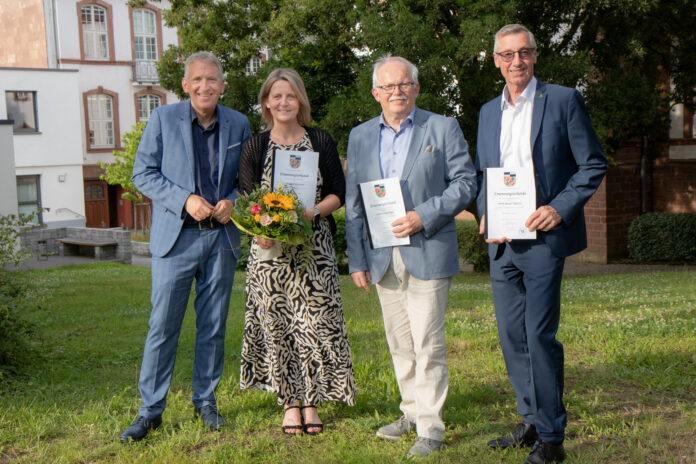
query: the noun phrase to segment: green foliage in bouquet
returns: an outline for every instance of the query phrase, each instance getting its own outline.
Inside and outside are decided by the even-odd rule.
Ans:
[[[293,191],[282,186],[273,191],[267,188],[258,188],[248,194],[240,194],[235,202],[235,206],[231,214],[231,219],[239,229],[251,235],[258,236],[294,245],[304,244],[308,236],[312,234],[312,222],[302,218],[302,206]]]

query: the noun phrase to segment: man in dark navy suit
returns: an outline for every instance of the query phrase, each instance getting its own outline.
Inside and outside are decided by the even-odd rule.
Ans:
[[[510,240],[505,237],[489,237],[490,271],[499,337],[509,377],[517,398],[517,409],[522,419],[511,435],[487,443],[494,449],[528,445],[533,448],[526,463],[562,462],[565,457],[563,443],[566,424],[566,411],[562,400],[564,377],[563,347],[556,339],[560,316],[561,282],[565,258],[587,247],[583,207],[601,183],[607,168],[606,158],[588,116],[582,96],[577,90],[541,82],[534,77],[534,65],[538,57],[533,34],[522,25],[512,24],[501,28],[495,35],[494,60],[506,82],[502,95],[482,106],[479,119],[476,163],[478,191],[477,202],[479,214],[484,215],[485,192],[484,175],[486,168],[506,168],[533,167],[535,177],[537,208],[527,219],[525,227],[538,232],[535,240]],[[480,231],[485,233],[485,221],[482,216]]]

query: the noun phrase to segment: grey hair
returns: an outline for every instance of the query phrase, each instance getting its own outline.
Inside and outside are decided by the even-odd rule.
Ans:
[[[504,26],[495,34],[494,43],[494,52],[497,52],[499,48],[499,38],[508,35],[520,33],[524,32],[527,33],[531,47],[536,49],[536,44],[534,36],[531,31],[524,26],[520,24],[509,24]]]
[[[405,65],[410,69],[411,79],[413,80],[414,84],[418,84],[418,70],[416,66],[405,58],[397,56],[392,56],[388,53],[381,57],[374,63],[373,68],[372,82],[373,88],[376,88],[378,84],[378,75],[380,68],[389,62],[393,61],[397,61]]]
[[[188,78],[190,65],[194,62],[201,62],[215,66],[219,73],[220,78],[224,78],[222,65],[218,58],[215,55],[208,51],[199,51],[189,56],[185,61],[185,70],[184,79]]]

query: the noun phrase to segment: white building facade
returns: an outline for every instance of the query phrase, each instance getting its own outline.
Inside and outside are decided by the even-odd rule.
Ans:
[[[69,220],[55,212],[69,210],[82,216],[83,224],[89,227],[131,227],[133,223],[132,205],[121,198],[122,189],[99,179],[103,172],[97,162],[113,162],[112,151],[121,149],[121,135],[139,121],[146,121],[154,107],[178,101],[177,96],[160,87],[155,65],[166,46],[179,44],[176,30],[163,25],[162,11],[170,6],[169,0],[146,2],[142,7],[130,8],[124,0],[0,0],[0,75],[19,83],[3,87],[5,100],[17,98],[6,91],[23,91],[22,97],[35,95],[36,121],[23,128],[16,125],[14,131],[16,168],[20,198],[26,175],[39,175],[40,206],[50,209],[40,218],[48,227]],[[5,105],[5,111],[0,118],[16,119],[32,112]]]

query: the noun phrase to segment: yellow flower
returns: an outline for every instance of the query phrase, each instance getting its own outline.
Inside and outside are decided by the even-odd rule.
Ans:
[[[289,210],[293,208],[293,200],[291,196],[286,196],[278,193],[270,192],[264,195],[263,200],[264,204],[270,207],[276,207],[281,208],[285,210]]]
[[[277,214],[273,216],[273,221],[276,222],[280,222],[280,215]]]
[[[260,221],[261,217],[261,215],[260,214],[256,214],[255,216],[254,214],[254,219],[258,222]]]

